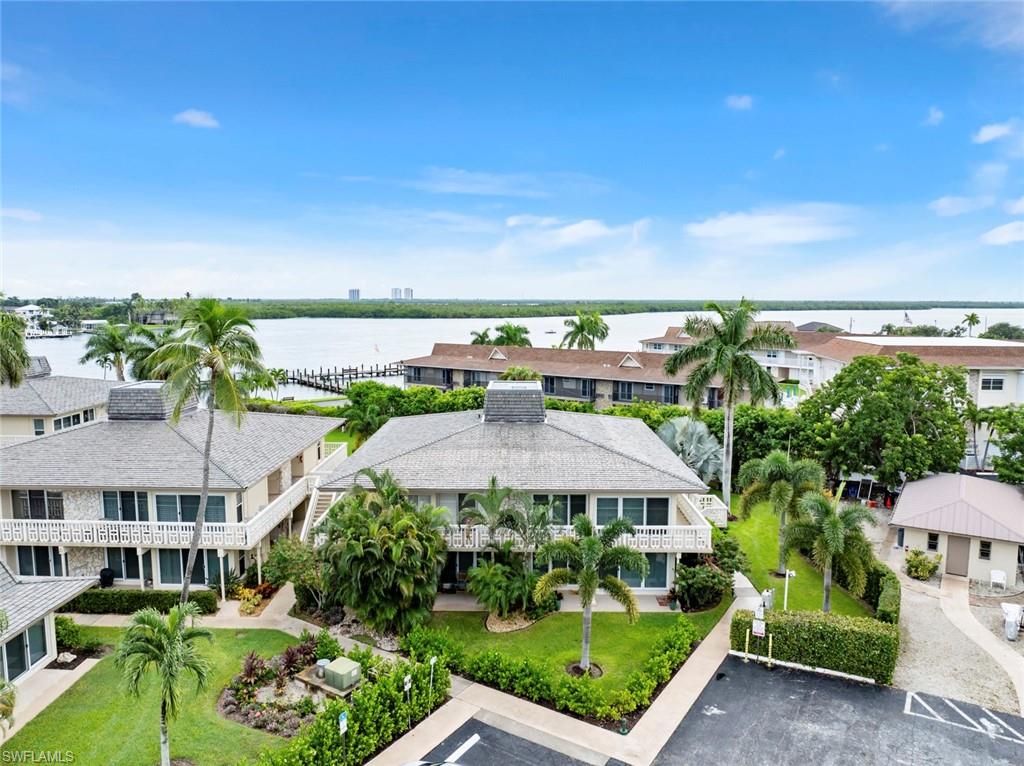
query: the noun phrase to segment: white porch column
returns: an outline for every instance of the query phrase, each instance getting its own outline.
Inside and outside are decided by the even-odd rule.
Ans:
[[[66,547],[62,546],[58,546],[58,554],[61,558],[63,575],[66,577],[71,577],[70,573],[68,569],[68,552]]]
[[[143,556],[145,549],[141,547],[136,547],[140,580],[140,590],[145,590],[145,575],[143,561]]]
[[[220,588],[222,601],[226,601],[225,568],[225,564],[224,560],[225,554],[225,549],[218,549],[217,554],[219,558],[220,570]]]
[[[262,584],[262,539],[258,544],[256,550],[257,565],[258,579],[258,584]]]

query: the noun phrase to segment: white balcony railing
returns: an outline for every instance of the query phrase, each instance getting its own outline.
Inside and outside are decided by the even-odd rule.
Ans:
[[[684,494],[679,496],[690,511],[695,512],[716,526],[724,528],[727,524],[727,512],[725,504],[718,496],[710,494],[698,495]]]
[[[704,552],[711,551],[711,527],[703,525],[683,526],[638,526],[634,534],[621,536],[618,542],[642,551]],[[444,535],[449,550],[482,550],[492,541],[498,544],[511,540],[518,549],[523,547],[521,539],[514,533],[508,530],[497,530],[492,536],[485,526],[453,526],[446,527]],[[550,526],[550,531],[554,539],[575,536],[574,527],[566,525]]]
[[[11,544],[96,547],[184,548],[190,545],[194,524],[186,522],[153,522],[93,520],[42,520],[0,519],[0,544]],[[246,525],[235,523],[205,523],[200,547],[237,549],[246,548]]]

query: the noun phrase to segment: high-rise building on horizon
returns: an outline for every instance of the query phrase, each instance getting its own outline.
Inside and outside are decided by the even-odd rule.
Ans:
[[[393,287],[395,288],[391,288],[391,300],[402,300],[402,289],[397,287]]]
[[[413,300],[413,289],[409,287],[404,288],[403,295],[403,300]]]
[[[353,301],[360,301],[360,289],[348,289],[348,300]]]

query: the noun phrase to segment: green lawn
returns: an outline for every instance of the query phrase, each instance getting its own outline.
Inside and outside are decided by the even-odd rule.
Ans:
[[[348,454],[351,454],[354,450],[354,436],[345,431],[343,428],[338,428],[326,434],[325,441],[330,442],[342,443],[343,442],[347,444]]]
[[[770,587],[776,588],[775,608],[781,611],[783,603],[784,581],[771,575],[776,569],[778,560],[778,520],[766,502],[755,507],[748,519],[729,523],[729,534],[737,539],[750,562],[750,570],[747,574],[756,588],[761,591]],[[823,595],[823,577],[801,554],[793,553],[788,560],[789,568],[796,572],[796,576],[789,580],[789,610],[821,610]],[[832,609],[834,613],[856,616],[871,616],[871,611],[863,602],[855,598],[838,586],[832,585]],[[740,499],[737,495],[733,501],[733,507],[738,511]]]
[[[437,612],[431,617],[430,626],[438,628],[447,627],[456,638],[463,642],[470,653],[494,648],[509,656],[529,658],[545,664],[555,671],[562,671],[568,664],[579,660],[582,623],[582,612],[560,612],[549,615],[528,628],[511,633],[499,634],[488,632],[484,625],[486,614],[482,612]],[[679,612],[643,612],[638,622],[631,626],[623,612],[595,612],[593,616],[591,659],[601,667],[605,674],[596,682],[607,691],[623,688],[630,672],[638,669],[649,656],[651,644],[679,618]],[[730,600],[726,599],[716,609],[686,615],[694,624],[702,638],[708,634],[728,607]]]
[[[109,655],[9,741],[4,742],[3,749],[13,751],[69,751],[75,754],[75,763],[134,766],[148,766],[159,762],[158,703],[154,675],[140,700],[127,696],[113,657]],[[265,656],[278,653],[296,640],[283,632],[269,630],[214,630],[214,642],[201,644],[201,651],[212,663],[212,671],[208,686],[198,697],[194,696],[194,686],[184,686],[180,715],[169,727],[172,758],[188,758],[198,766],[233,766],[243,757],[254,758],[263,748],[284,742],[282,738],[221,718],[214,705],[222,689],[239,670],[244,656],[253,649]],[[86,634],[115,645],[122,630],[113,628],[85,628]]]

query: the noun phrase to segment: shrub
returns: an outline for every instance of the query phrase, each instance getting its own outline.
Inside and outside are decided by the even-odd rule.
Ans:
[[[875,616],[878,620],[896,625],[898,626],[901,606],[901,586],[897,577],[893,574],[884,578],[882,588],[876,606]]]
[[[80,653],[86,653],[94,651],[102,644],[101,640],[86,637],[81,628],[72,618],[62,615],[55,615],[55,624],[56,641],[59,646],[69,648]]]
[[[906,567],[908,576],[920,580],[925,581],[931,578],[935,574],[941,562],[941,554],[937,554],[933,557],[929,557],[925,552],[919,549],[913,549],[906,555]]]
[[[236,599],[238,591],[243,584],[242,579],[233,568],[227,570],[224,579],[224,590],[227,599]],[[212,573],[208,579],[208,587],[215,593],[219,595],[221,590],[220,585],[220,571],[219,568]]]
[[[339,642],[325,629],[321,629],[316,636],[316,659],[324,659],[333,660],[342,655],[342,651]]]
[[[448,628],[438,629],[417,626],[400,638],[400,648],[414,660],[420,662],[428,662],[432,656],[438,656],[449,667],[457,671],[462,671],[465,657],[465,648],[461,642],[452,637]]]
[[[773,657],[778,660],[795,662],[812,667],[821,667],[870,678],[884,684],[891,683],[899,648],[899,632],[896,626],[863,617],[853,617],[815,612],[765,612],[766,636],[761,638],[750,635],[750,652],[762,655],[768,654],[768,632],[773,636]],[[731,647],[736,650],[744,651],[746,631],[751,628],[753,613],[748,610],[738,610],[733,617],[730,629]]]
[[[249,686],[257,686],[265,681],[268,677],[269,671],[267,661],[254,651],[250,651],[246,656],[243,662],[242,670],[239,676],[239,680],[243,683]]]
[[[263,600],[261,595],[255,589],[243,587],[239,587],[237,592],[237,596],[240,602],[239,612],[244,615],[248,615],[255,614]]]
[[[95,588],[86,591],[62,607],[59,611],[87,614],[130,614],[147,607],[152,607],[165,614],[180,601],[180,592],[165,590],[153,590],[105,589]],[[213,591],[205,590],[190,591],[189,601],[195,602],[203,614],[214,614],[217,610],[217,596]]]
[[[738,541],[725,531],[712,526],[712,536],[713,556],[717,564],[722,571],[728,574],[739,571],[740,572],[749,571],[749,562]]]
[[[708,565],[677,567],[673,588],[674,592],[683,608],[691,611],[711,606],[718,603],[724,594],[731,586],[731,579],[721,571]]]

